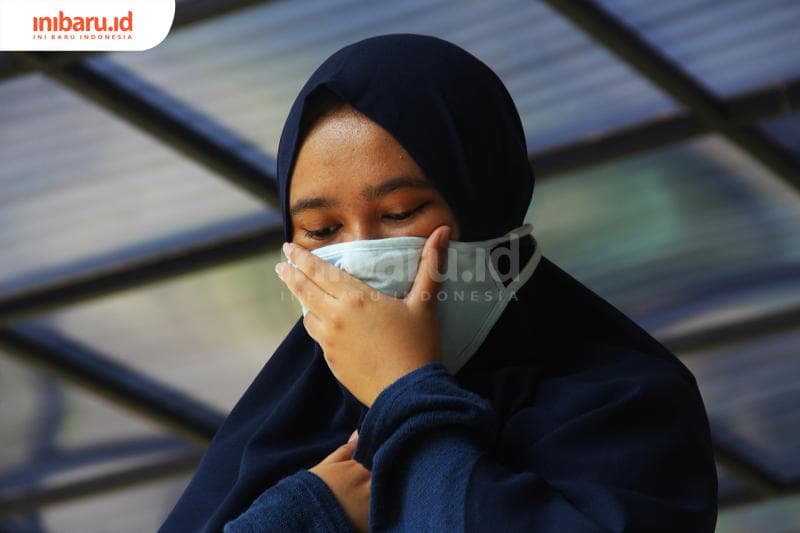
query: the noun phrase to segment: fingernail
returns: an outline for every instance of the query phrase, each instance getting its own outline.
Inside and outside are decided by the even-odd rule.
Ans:
[[[449,240],[451,233],[451,228],[447,225],[442,233],[444,234],[440,237],[440,243],[442,246],[446,245],[449,241]]]
[[[358,440],[358,430],[355,430],[350,436],[348,440],[348,443],[350,443]]]
[[[285,242],[282,247],[283,252],[287,255],[287,258],[291,252],[293,248],[293,244],[288,242]]]
[[[280,262],[275,265],[275,272],[276,272],[278,276],[282,278],[284,270],[285,270],[286,266],[283,262]]]

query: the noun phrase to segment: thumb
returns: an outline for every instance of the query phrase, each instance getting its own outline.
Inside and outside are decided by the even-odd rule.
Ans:
[[[424,245],[417,273],[407,299],[416,302],[425,302],[433,299],[440,283],[441,272],[443,271],[447,257],[447,246],[451,232],[449,226],[440,226],[429,236]]]
[[[340,462],[351,459],[356,447],[356,441],[348,441],[337,448],[322,460],[319,464],[324,464]]]

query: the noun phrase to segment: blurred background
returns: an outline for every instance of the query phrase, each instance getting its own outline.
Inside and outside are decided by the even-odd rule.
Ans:
[[[800,532],[800,2],[794,0],[694,0],[498,1],[406,0],[394,2],[337,1],[179,0],[173,30],[162,44],[146,52],[102,54],[0,54],[0,532],[140,532],[156,530],[187,483],[205,443],[299,316],[298,304],[281,297],[274,271],[283,234],[274,199],[274,158],[282,125],[295,95],[315,67],[339,47],[372,35],[394,32],[430,33],[453,41],[483,59],[505,81],[522,115],[537,183],[530,214],[545,255],[628,314],[678,355],[697,376],[711,420],[720,473],[720,532]]]

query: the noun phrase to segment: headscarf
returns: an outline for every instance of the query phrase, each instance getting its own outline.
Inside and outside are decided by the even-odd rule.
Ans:
[[[300,146],[304,111],[317,92],[328,90],[389,132],[411,155],[454,212],[462,233],[460,240],[482,240],[497,237],[522,224],[533,194],[534,178],[528,158],[522,124],[512,100],[498,76],[479,59],[454,44],[435,37],[407,34],[395,34],[368,38],[342,48],[322,63],[303,87],[292,106],[281,136],[278,157],[278,188],[287,242],[292,233],[288,202],[292,166]],[[209,446],[191,482],[162,527],[161,532],[217,531],[247,508],[260,493],[294,471],[313,466],[342,443],[358,427],[367,410],[329,371],[320,348],[298,320],[231,412]],[[510,421],[517,410],[534,402],[543,380],[548,376],[577,373],[596,364],[597,350],[581,353],[581,346],[613,345],[656,354],[688,379],[692,377],[673,356],[623,315],[543,257],[535,273],[508,306],[474,357],[455,375],[461,384],[491,401],[501,421]],[[509,464],[524,464],[525,447],[521,440],[531,428],[506,426],[496,448]],[[581,392],[575,392],[574,401],[581,402]]]
[[[281,136],[278,157],[278,183],[286,240],[291,240],[291,223],[288,215],[289,185],[292,166],[299,147],[299,131],[306,100],[318,90],[326,88],[390,133],[408,152],[447,201],[459,222],[462,241],[483,240],[501,235],[521,224],[529,206],[534,185],[533,173],[528,161],[524,130],[513,102],[504,85],[493,71],[477,58],[452,43],[430,36],[397,34],[369,38],[342,48],[323,63],[311,76],[292,106]]]

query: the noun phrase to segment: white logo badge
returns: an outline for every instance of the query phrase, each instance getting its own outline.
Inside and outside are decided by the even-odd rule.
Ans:
[[[154,47],[166,37],[172,25],[175,12],[175,0],[0,0],[0,51],[143,51]]]

